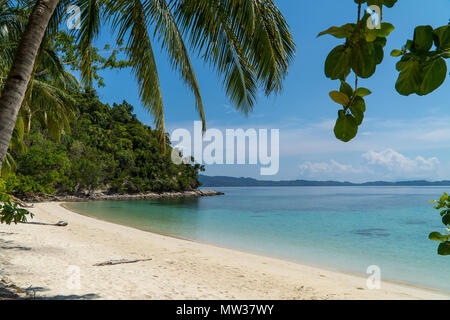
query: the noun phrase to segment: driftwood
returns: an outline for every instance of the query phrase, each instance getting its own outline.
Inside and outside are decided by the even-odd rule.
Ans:
[[[122,264],[127,264],[140,262],[149,261],[153,259],[151,258],[147,258],[149,259],[127,259],[115,260],[111,260],[104,262],[96,264],[93,265],[95,266],[106,266]]]
[[[59,221],[58,223],[54,224],[45,223],[37,222],[24,222],[24,224],[43,225],[46,226],[50,226],[65,227],[69,224],[68,223],[63,221]]]

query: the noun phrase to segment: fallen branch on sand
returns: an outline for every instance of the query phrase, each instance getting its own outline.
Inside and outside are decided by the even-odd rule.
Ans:
[[[32,204],[28,204],[17,198],[13,196],[10,197],[14,200],[12,201],[16,202],[21,207],[25,209],[34,208],[34,205]]]
[[[43,225],[46,226],[51,226],[64,227],[68,226],[68,223],[63,221],[59,221],[58,223],[54,224],[45,223],[37,222],[24,222],[24,224]]]
[[[93,265],[95,266],[106,266],[122,264],[136,263],[139,262],[150,261],[153,259],[151,258],[147,259],[127,259],[115,260],[111,260],[104,262],[96,264]]]

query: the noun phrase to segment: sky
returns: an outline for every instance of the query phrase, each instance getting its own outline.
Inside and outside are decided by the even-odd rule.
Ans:
[[[361,80],[360,85],[368,88],[374,93],[366,98],[367,110],[364,121],[356,138],[349,143],[340,142],[334,136],[333,129],[339,107],[329,99],[328,92],[339,88],[339,83],[326,78],[324,74],[324,62],[329,52],[343,41],[329,36],[317,38],[318,33],[334,25],[338,26],[356,20],[356,7],[353,0],[318,0],[314,1],[278,0],[276,2],[288,21],[297,46],[297,53],[284,84],[284,91],[275,97],[266,98],[264,94],[260,94],[254,112],[247,117],[235,111],[226,95],[221,78],[192,51],[191,56],[202,93],[208,128],[216,128],[225,133],[225,129],[254,128],[279,129],[280,135],[279,141],[280,159],[278,175],[262,176],[259,165],[207,165],[205,174],[255,178],[265,180],[307,179],[312,180],[333,180],[359,182],[379,180],[393,181],[418,179],[437,180],[450,179],[450,77],[437,91],[425,97],[413,96],[405,97],[398,94],[394,87],[398,74],[395,69],[395,63],[399,60],[389,55],[392,49],[400,49],[413,35],[414,27],[420,25],[442,26],[449,22],[450,0],[399,0],[395,7],[384,11],[383,22],[391,22],[396,28],[388,38],[384,60],[372,78]],[[193,96],[168,64],[165,53],[156,52],[165,109],[166,126],[169,133],[178,128],[184,128],[191,132],[198,117]],[[120,102],[124,99],[134,106],[139,119],[149,125],[153,125],[153,119],[141,105],[136,82],[130,70],[103,71],[106,87],[98,90],[101,100],[106,103]],[[100,47],[106,43],[113,43],[110,31],[106,26],[96,44]]]

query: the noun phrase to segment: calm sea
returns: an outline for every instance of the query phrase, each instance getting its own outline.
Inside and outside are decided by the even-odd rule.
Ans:
[[[429,200],[439,198],[442,193],[450,188],[436,187],[266,187],[260,188],[215,188],[225,192],[226,196],[195,199],[139,201],[109,201],[68,204],[70,208],[93,217],[150,231],[293,260],[306,263],[365,275],[369,266],[380,266],[382,278],[433,288],[450,291],[450,257],[437,256],[437,243],[428,240],[428,234],[433,231],[445,231],[438,212],[433,208]]]

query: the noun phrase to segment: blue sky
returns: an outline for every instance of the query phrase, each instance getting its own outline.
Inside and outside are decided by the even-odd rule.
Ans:
[[[366,99],[367,109],[364,122],[356,139],[346,144],[336,140],[332,131],[339,107],[328,98],[328,92],[337,89],[339,84],[326,78],[323,72],[324,61],[328,53],[342,41],[329,36],[316,38],[317,34],[333,25],[341,25],[356,20],[356,7],[353,0],[321,0],[313,1],[279,0],[278,4],[291,27],[297,46],[295,62],[291,65],[282,94],[268,99],[261,95],[253,113],[247,117],[234,111],[227,98],[220,79],[213,70],[192,54],[194,66],[201,89],[209,128],[270,128],[280,129],[280,172],[275,176],[261,177],[259,167],[251,165],[222,165],[208,166],[205,174],[251,177],[261,179],[298,179],[362,181],[376,180],[423,179],[435,180],[450,179],[450,86],[449,80],[436,92],[424,97],[413,96],[407,97],[401,96],[393,89],[398,75],[395,69],[396,58],[392,58],[389,54],[392,49],[400,48],[413,34],[414,26],[430,24],[435,27],[447,24],[450,17],[450,0],[399,0],[395,7],[384,11],[384,21],[393,23],[396,28],[389,38],[385,51],[385,59],[371,79],[362,81],[361,85],[371,89],[373,94]],[[169,132],[177,128],[192,129],[194,120],[199,120],[194,108],[194,98],[167,63],[165,54],[159,53],[157,57],[165,107],[166,124]],[[108,103],[127,101],[134,105],[139,119],[152,126],[152,117],[141,107],[135,80],[128,70],[103,72],[107,88],[98,89],[101,100]],[[109,30],[105,28],[98,45],[112,42]]]

